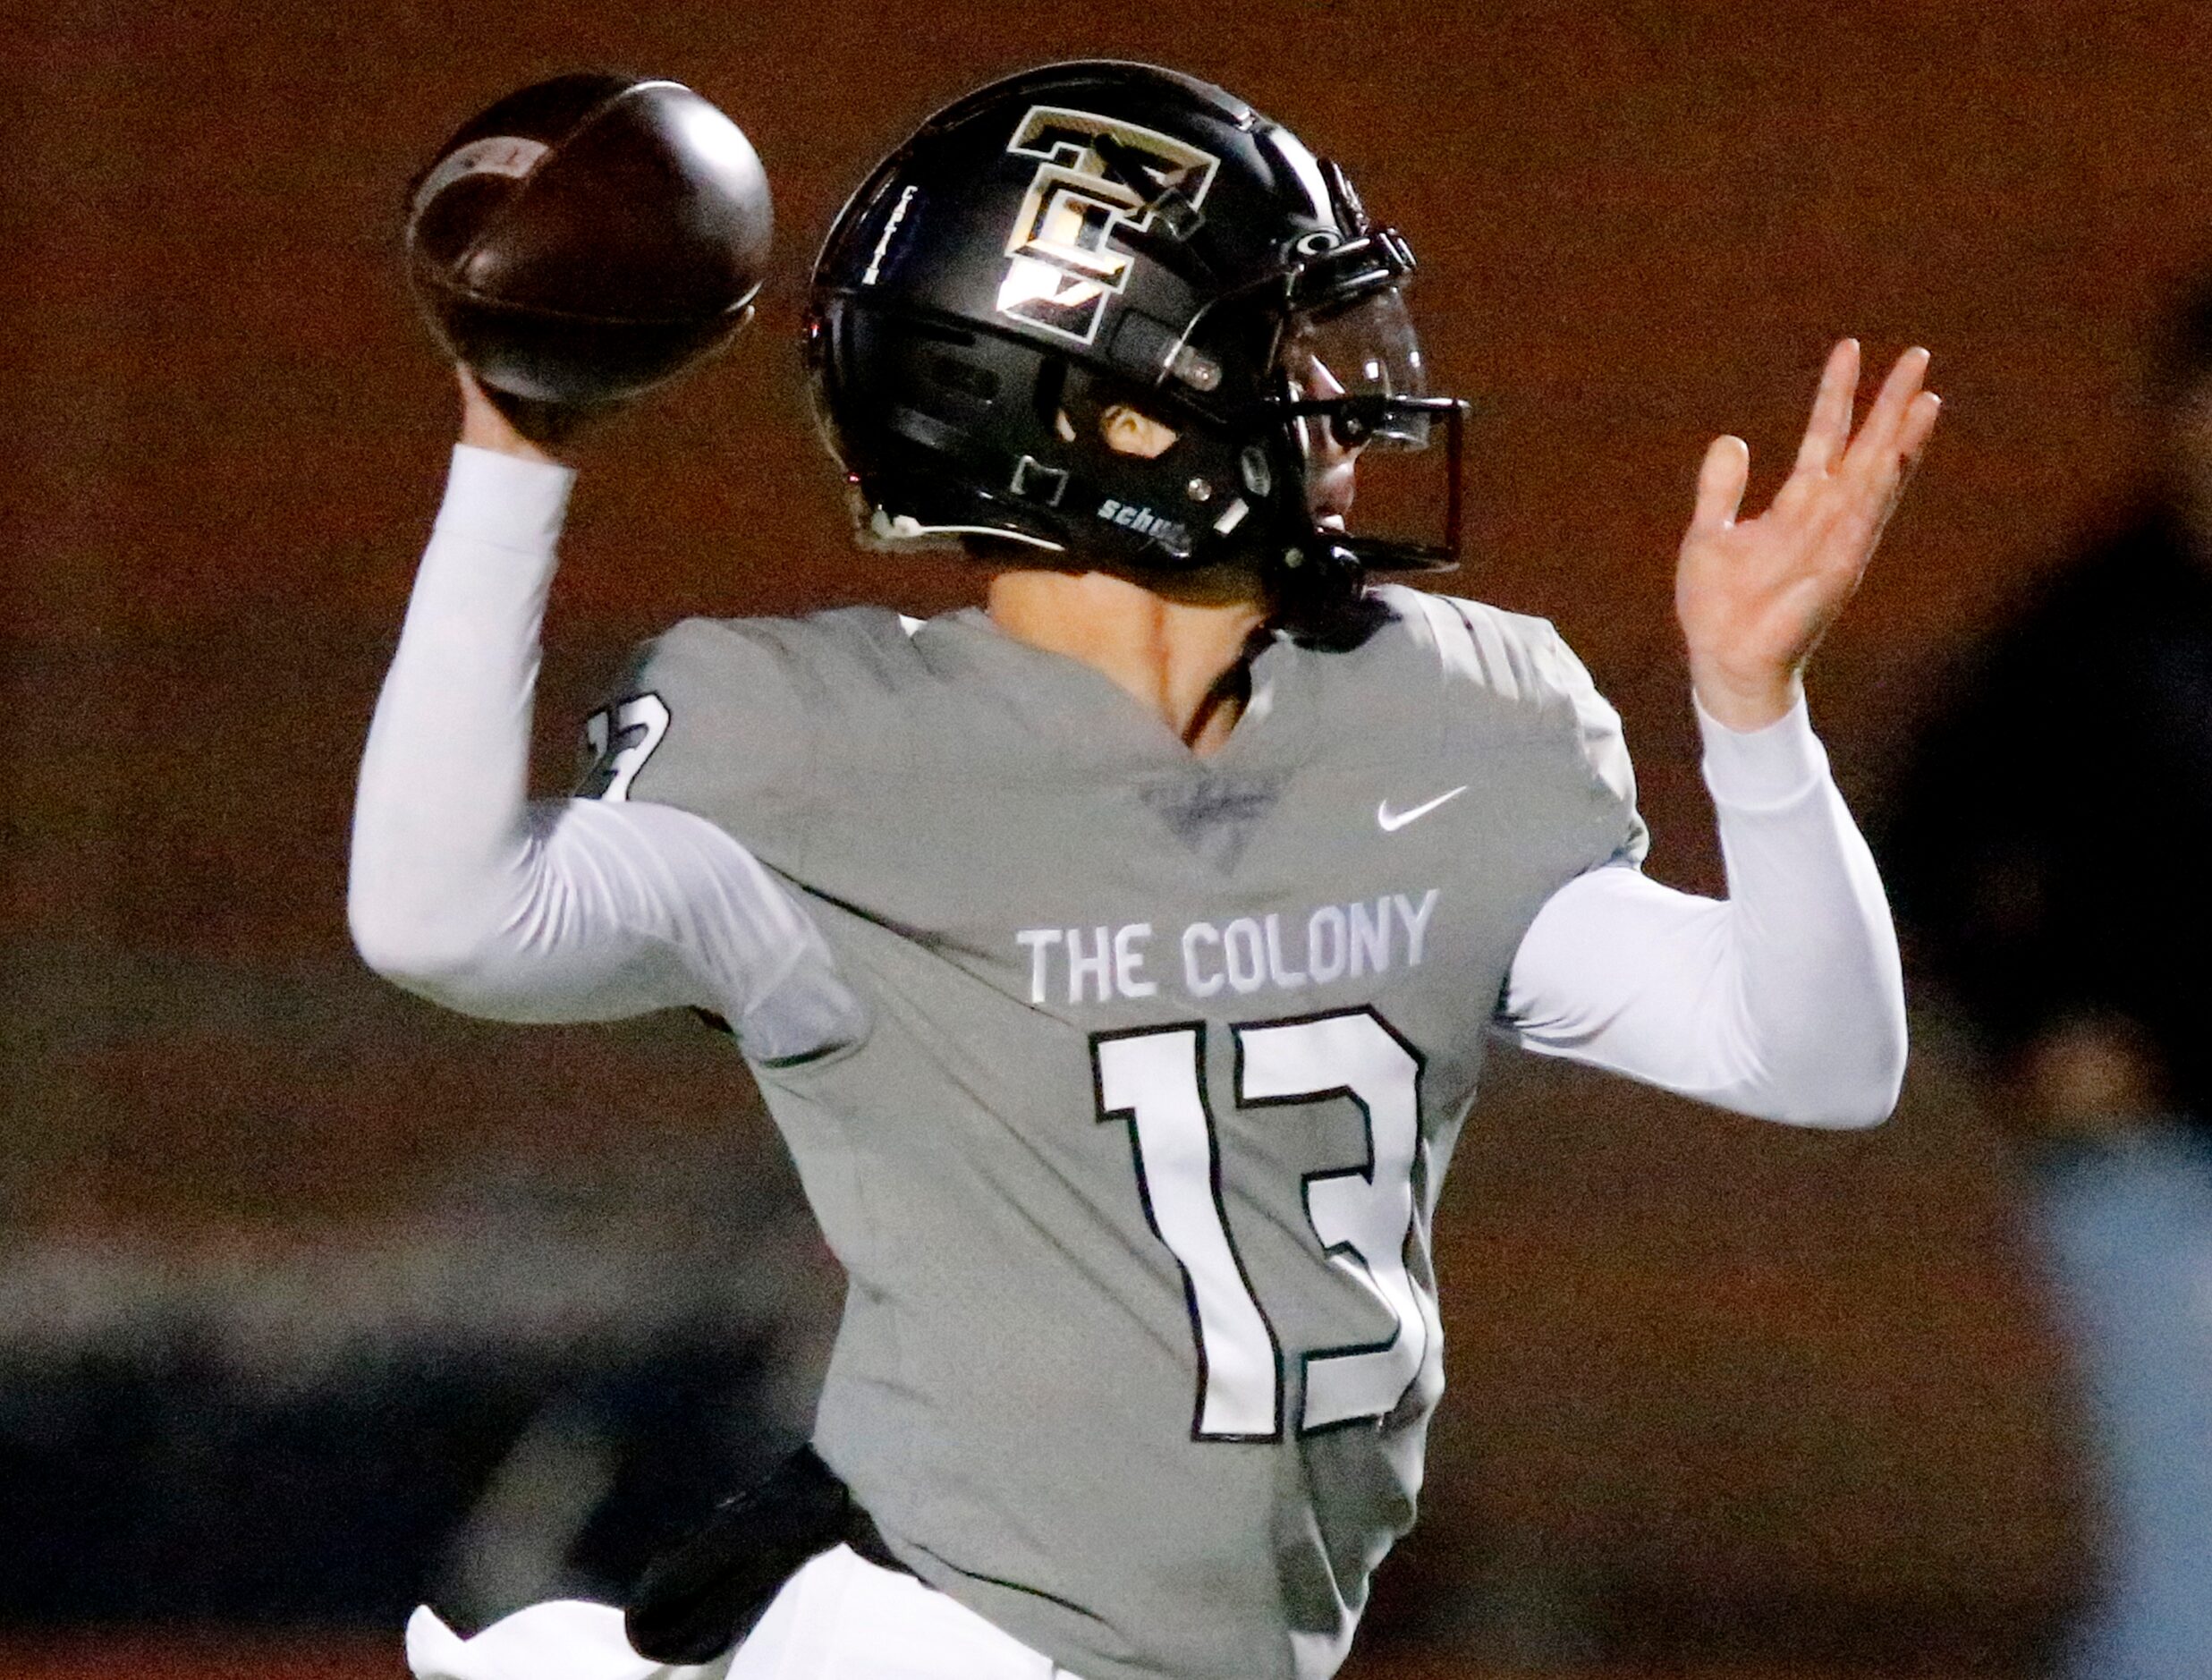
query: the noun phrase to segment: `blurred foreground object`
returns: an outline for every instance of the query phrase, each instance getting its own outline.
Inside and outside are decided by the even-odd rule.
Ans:
[[[432,1591],[473,1624],[551,1592],[620,1597],[646,1557],[705,1515],[716,1489],[755,1474],[805,1433],[832,1279],[796,1231],[763,1257],[750,1247],[792,1218],[781,1176],[751,1185],[742,1145],[699,1149],[683,1164],[730,1209],[725,1220],[709,1195],[519,1178],[453,1192],[385,1224],[282,1244],[238,1239],[191,1251],[58,1236],[19,1247],[0,1262],[0,1476],[13,1519],[0,1534],[0,1630],[387,1628]]]
[[[2052,573],[1984,649],[1927,734],[1907,777],[1884,863],[1926,969],[1943,981],[1994,1060],[2006,1118],[2036,1149],[2030,1207],[2091,1404],[2107,1518],[2108,1579],[2070,1666],[2075,1676],[2177,1680],[2212,1672],[2212,975],[2202,953],[2212,927],[2212,878],[2194,854],[2212,824],[2212,276],[2176,315],[2153,386],[2157,430],[2149,478],[2128,518]]]
[[[532,402],[585,406],[617,402],[670,378],[723,346],[750,317],[767,257],[773,222],[768,186],[750,140],[724,113],[678,82],[582,72],[540,82],[501,99],[453,133],[411,191],[406,241],[411,281],[430,322],[448,351],[493,389]]]
[[[1922,949],[2013,1085],[2023,1124],[2067,1133],[2099,1129],[2105,1117],[2160,1107],[2199,1118],[2212,1115],[2212,973],[2201,954],[2212,921],[2212,872],[2162,864],[2188,856],[2212,825],[2212,281],[2179,316],[2156,388],[2158,430],[2154,473],[2125,519],[2046,577],[1965,671],[1913,759],[1886,848],[1886,870]]]

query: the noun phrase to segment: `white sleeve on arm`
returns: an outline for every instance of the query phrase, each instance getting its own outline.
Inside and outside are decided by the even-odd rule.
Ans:
[[[1716,802],[1730,896],[1721,902],[1674,891],[1624,866],[1599,868],[1566,883],[1542,906],[1522,941],[1511,971],[1499,1023],[1530,1050],[1595,1065],[1692,1098],[1764,1118],[1809,1126],[1846,1127],[1876,1124],[1894,1109],[1906,1058],[1901,964],[1894,927],[1873,860],[1835,786],[1801,700],[1787,717],[1758,732],[1734,733],[1699,712],[1706,780]]]
[[[661,804],[526,798],[539,629],[572,474],[558,467],[461,445],[376,711],[361,767],[353,834],[348,915],[357,946],[372,968],[409,990],[467,1014],[516,1022],[605,1020],[689,1004],[723,1014],[750,1053],[767,1061],[800,1057],[853,1037],[859,1006],[836,978],[822,935],[792,892],[724,830],[695,814]]]

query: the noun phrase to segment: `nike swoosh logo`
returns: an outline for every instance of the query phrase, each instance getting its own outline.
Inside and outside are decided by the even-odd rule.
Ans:
[[[1386,800],[1378,803],[1376,818],[1378,826],[1385,834],[1396,832],[1467,791],[1467,785],[1461,785],[1420,805],[1400,813],[1393,813]]]

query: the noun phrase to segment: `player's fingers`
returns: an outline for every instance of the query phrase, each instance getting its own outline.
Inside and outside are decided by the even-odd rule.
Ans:
[[[1889,470],[1900,454],[1900,432],[1913,401],[1920,395],[1931,356],[1924,347],[1914,346],[1902,354],[1891,369],[1850,451],[1853,464],[1876,471]]]
[[[1855,338],[1839,340],[1828,355],[1793,471],[1800,472],[1826,471],[1843,449],[1849,438],[1852,412],[1860,371],[1860,347]]]
[[[1740,437],[1726,434],[1715,439],[1706,453],[1699,475],[1691,526],[1694,531],[1720,531],[1728,529],[1735,520],[1748,480],[1750,451],[1746,443]]]
[[[1942,404],[1940,397],[1935,392],[1921,390],[1911,399],[1899,429],[1896,448],[1907,471],[1911,471],[1926,445],[1940,415]]]
[[[492,400],[479,379],[465,363],[456,362],[454,367],[464,417],[479,417],[495,412]]]
[[[1856,547],[1863,556],[1860,566],[1869,558],[1903,497],[1941,410],[1941,400],[1935,393],[1921,391],[1914,396],[1899,428],[1897,454],[1891,458],[1894,468],[1878,492],[1861,497]]]
[[[1902,498],[1940,413],[1941,399],[1933,392],[1922,391],[1914,396],[1899,428],[1895,473],[1890,483],[1874,527],[1877,539]]]

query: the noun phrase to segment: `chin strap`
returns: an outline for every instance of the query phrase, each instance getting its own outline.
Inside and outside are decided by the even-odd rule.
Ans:
[[[1272,622],[1301,643],[1337,651],[1359,646],[1388,615],[1387,610],[1365,592],[1364,568],[1357,556],[1341,544],[1309,539],[1274,548],[1261,573],[1269,595]]]

